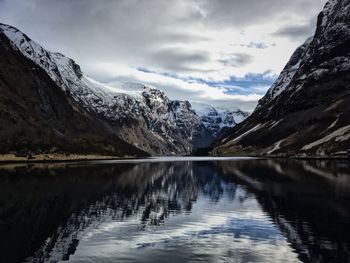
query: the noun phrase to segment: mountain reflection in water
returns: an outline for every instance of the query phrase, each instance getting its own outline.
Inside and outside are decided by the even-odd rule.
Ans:
[[[350,163],[345,161],[311,161],[239,159],[188,161],[168,158],[161,162],[147,161],[129,163],[99,162],[48,165],[42,164],[0,166],[0,262],[56,262],[60,261],[79,262],[298,262],[350,262]]]

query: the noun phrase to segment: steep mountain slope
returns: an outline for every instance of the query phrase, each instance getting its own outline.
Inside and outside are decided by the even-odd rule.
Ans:
[[[58,86],[52,80],[43,69],[25,57],[16,49],[12,45],[6,36],[0,30],[0,148],[0,153],[14,153],[22,155],[44,153],[112,154],[120,156],[130,155],[145,156],[146,153],[123,141],[115,133],[110,126],[82,108]]]
[[[8,25],[0,24],[0,31],[8,38],[15,49],[20,51],[27,58],[43,69],[62,91],[87,112],[97,117],[106,124],[122,139],[140,149],[153,155],[173,155],[190,154],[194,149],[207,147],[211,144],[221,127],[215,131],[208,129],[193,109],[188,101],[172,101],[161,91],[157,88],[141,84],[126,83],[111,87],[98,82],[85,75],[75,61],[61,54],[48,51],[17,29]],[[227,117],[227,125],[232,126],[236,123]]]
[[[350,148],[350,0],[332,0],[327,2],[324,9],[319,16],[315,35],[296,51],[276,82],[262,100],[252,115],[245,121],[230,130],[228,136],[219,143],[213,151],[217,154],[236,154],[240,153],[250,154],[320,156],[325,155],[346,155]]]
[[[270,102],[280,95],[284,91],[285,91],[288,86],[299,69],[302,62],[308,56],[307,52],[310,45],[313,39],[311,36],[310,38],[306,40],[304,44],[302,45],[294,52],[289,61],[280,74],[278,78],[271,87],[266,94],[259,102],[256,108],[257,110]]]

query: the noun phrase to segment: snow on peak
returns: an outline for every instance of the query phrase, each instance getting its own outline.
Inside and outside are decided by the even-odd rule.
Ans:
[[[191,104],[193,109],[195,110],[198,115],[202,117],[202,116],[206,116],[216,111],[214,107],[210,105],[204,103],[192,102]]]
[[[249,114],[240,110],[236,107],[229,108],[225,107],[216,107],[203,103],[192,102],[192,106],[196,113],[200,116],[202,121],[206,128],[210,130],[215,137],[220,133],[222,129],[230,128],[238,124],[247,118]]]
[[[54,81],[58,81],[57,76],[57,67],[55,61],[53,61],[53,58],[49,52],[47,51],[36,42],[32,40],[26,35],[19,30],[14,27],[4,24],[0,24],[0,32],[6,35],[6,36],[10,41],[14,48],[18,50],[25,56],[30,59],[45,70]]]

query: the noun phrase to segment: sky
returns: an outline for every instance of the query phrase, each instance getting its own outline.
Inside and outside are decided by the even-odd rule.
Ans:
[[[207,103],[215,106],[220,105],[239,107],[244,110],[252,111],[260,98],[264,95],[289,59],[295,49],[314,33],[318,14],[327,0],[160,0],[0,0],[0,22],[15,26],[48,50],[59,52],[74,59],[81,67],[84,73],[97,80],[112,86],[124,82],[140,82],[158,87],[172,99],[188,100]]]

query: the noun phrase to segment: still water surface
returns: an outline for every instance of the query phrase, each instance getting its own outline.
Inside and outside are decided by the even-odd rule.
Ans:
[[[179,262],[350,262],[350,161],[318,161],[268,160],[244,158],[158,158],[142,160],[120,161],[106,161],[60,164],[0,165],[0,262]]]

